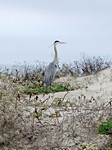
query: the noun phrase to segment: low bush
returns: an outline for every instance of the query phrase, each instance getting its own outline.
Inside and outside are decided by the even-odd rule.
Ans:
[[[112,136],[112,118],[108,118],[107,121],[103,122],[102,123],[99,128],[100,129],[98,129],[100,133],[109,134],[111,134]]]
[[[43,93],[47,94],[50,93],[61,92],[66,91],[73,90],[73,89],[70,85],[69,83],[55,83],[48,87],[47,88],[43,86],[41,86],[37,83],[34,82],[32,85],[26,87],[24,91],[25,94],[32,94],[30,95],[34,94],[38,94]]]

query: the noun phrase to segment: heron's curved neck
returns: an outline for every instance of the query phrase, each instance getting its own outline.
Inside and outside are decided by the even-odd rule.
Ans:
[[[55,43],[54,46],[54,50],[55,52],[54,61],[56,65],[58,62],[57,49]]]

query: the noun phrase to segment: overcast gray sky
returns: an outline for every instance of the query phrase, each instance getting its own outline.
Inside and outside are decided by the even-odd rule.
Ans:
[[[90,56],[112,56],[112,0],[51,0],[0,0],[0,60],[0,64],[7,64],[22,63],[25,61],[29,62],[29,61],[33,62],[37,60],[44,62],[49,62],[53,60],[54,54],[53,46],[49,47],[52,43],[56,40],[67,42],[67,45],[58,45],[58,56],[60,62],[71,62],[80,58],[80,53],[84,52]]]

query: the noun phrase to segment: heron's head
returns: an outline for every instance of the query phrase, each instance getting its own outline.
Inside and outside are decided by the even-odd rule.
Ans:
[[[54,42],[54,45],[63,44],[67,44],[65,42],[61,42],[57,40]]]

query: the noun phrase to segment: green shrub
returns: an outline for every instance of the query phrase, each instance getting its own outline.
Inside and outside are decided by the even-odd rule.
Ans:
[[[69,83],[57,83],[53,84],[47,88],[46,87],[42,87],[37,84],[36,85],[35,83],[31,85],[26,87],[24,91],[25,94],[35,94],[46,93],[44,94],[50,93],[61,92],[70,90],[74,90],[73,89],[70,85]]]
[[[99,132],[106,134],[112,134],[112,118],[108,118],[106,122],[102,122],[102,123],[99,128],[98,127]]]

